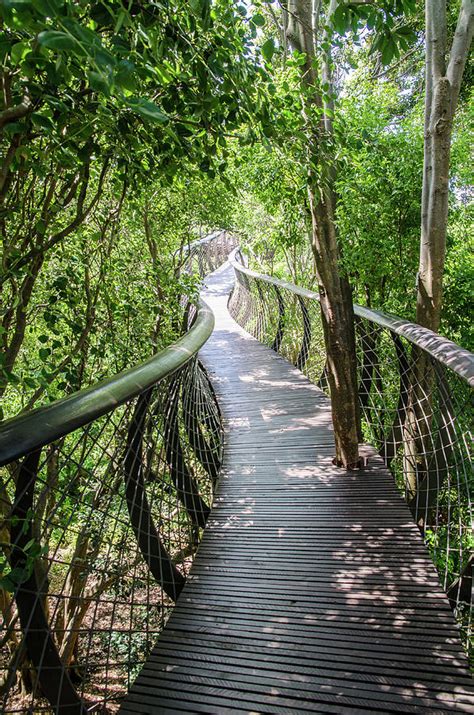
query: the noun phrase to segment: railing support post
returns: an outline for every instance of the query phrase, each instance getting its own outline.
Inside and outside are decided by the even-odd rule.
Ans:
[[[133,530],[144,558],[153,576],[170,598],[176,601],[185,583],[185,578],[177,569],[161,541],[153,521],[150,506],[147,499],[143,476],[142,453],[142,446],[145,418],[149,405],[151,395],[150,391],[138,397],[128,434],[126,453],[124,461],[124,468],[127,505]]]
[[[282,342],[284,333],[285,317],[285,305],[283,297],[280,288],[276,285],[274,285],[274,289],[277,297],[278,305],[278,326],[276,334],[273,342],[271,347],[274,351],[278,353]]]
[[[23,570],[25,575],[16,592],[15,597],[28,656],[35,671],[42,692],[57,711],[65,715],[87,715],[86,707],[73,686],[68,673],[61,660],[49,626],[43,605],[46,596],[44,583],[39,583],[35,570],[36,556],[30,563],[28,555],[29,544],[34,540],[33,521],[34,491],[41,453],[41,448],[25,456],[18,472],[14,505],[11,522],[11,539],[12,543],[11,562],[13,569]]]
[[[301,347],[296,362],[296,366],[299,370],[303,371],[308,359],[312,336],[310,315],[308,309],[302,296],[301,295],[297,295],[298,304],[301,311],[303,326],[303,335]]]

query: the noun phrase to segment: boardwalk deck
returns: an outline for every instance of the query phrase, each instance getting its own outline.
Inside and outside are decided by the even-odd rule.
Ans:
[[[474,712],[474,695],[452,614],[420,535],[388,472],[375,457],[361,472],[346,473],[332,466],[333,447],[329,402],[322,392],[275,353],[256,342],[231,319],[225,306],[233,275],[227,265],[211,276],[205,297],[216,313],[216,330],[201,355],[213,378],[226,423],[225,461],[214,505],[192,571],[178,604],[156,646],[122,706],[121,713],[317,713],[398,712],[407,713]]]

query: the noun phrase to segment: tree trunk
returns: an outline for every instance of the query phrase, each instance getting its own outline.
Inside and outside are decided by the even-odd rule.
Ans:
[[[332,202],[325,191],[325,199],[319,200],[311,185],[308,189],[313,225],[312,248],[315,260],[318,279],[321,311],[327,357],[327,374],[330,390],[336,452],[335,461],[337,465],[352,469],[359,466],[358,444],[359,424],[358,393],[355,363],[355,346],[354,323],[351,291],[347,281],[340,275],[339,264],[339,254],[334,223],[334,214]]]
[[[358,451],[359,417],[354,328],[351,291],[340,269],[340,257],[335,220],[335,170],[328,147],[333,133],[330,108],[323,97],[318,70],[318,60],[315,48],[319,24],[314,21],[311,2],[307,0],[290,0],[288,8],[289,23],[288,37],[293,47],[306,55],[306,62],[302,67],[301,80],[303,92],[303,109],[308,127],[308,192],[312,224],[312,247],[319,285],[321,310],[327,356],[327,364],[336,450],[335,463],[350,470],[360,465]],[[325,85],[330,84],[330,56],[322,67]],[[327,30],[323,30],[322,40],[327,40]],[[318,174],[313,168],[317,160],[319,164]],[[319,119],[313,119],[315,107]]]
[[[458,101],[461,82],[473,34],[472,0],[462,0],[447,67],[446,62],[447,43],[446,0],[426,0],[425,120],[424,166],[423,179],[420,256],[417,286],[417,323],[435,331],[439,330],[442,302],[442,286],[445,260],[448,208],[449,170],[453,120]]]
[[[447,59],[447,39],[446,0],[426,0],[425,10],[426,28],[424,147],[423,185],[422,194],[420,256],[417,286],[416,320],[421,325],[436,332],[440,326],[448,215],[450,157],[454,114],[457,106],[462,77],[472,39],[473,25],[472,0],[462,0],[455,33],[450,52]],[[426,352],[414,346],[412,354],[411,382],[406,420],[404,427],[404,468],[407,494],[414,499],[428,467],[427,462],[430,451],[430,433],[433,416],[432,396],[435,378],[432,360]]]

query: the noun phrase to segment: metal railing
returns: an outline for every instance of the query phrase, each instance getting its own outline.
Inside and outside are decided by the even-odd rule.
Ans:
[[[222,421],[212,386],[196,354],[212,332],[213,317],[206,305],[193,306],[183,300],[184,336],[144,363],[74,395],[0,425],[0,538],[4,556],[1,571],[0,606],[3,618],[0,695],[4,712],[113,713],[145,660],[183,587],[208,515],[222,457]],[[471,612],[469,574],[470,521],[468,417],[469,385],[474,383],[473,355],[417,326],[364,308],[355,308],[363,439],[375,445],[392,470],[424,534],[454,608],[464,625]],[[326,390],[325,357],[317,294],[251,271],[233,260],[237,284],[230,302],[231,312],[244,327],[306,373],[311,380]],[[224,261],[237,239],[220,231],[188,247],[182,269],[204,275]],[[429,378],[422,391],[415,380],[418,354],[429,357]]]
[[[217,269],[222,263],[226,261],[231,251],[237,248],[238,244],[238,240],[234,234],[225,230],[220,230],[212,233],[204,238],[191,243],[183,249],[182,271],[189,273],[197,272],[201,278]]]
[[[472,388],[474,384],[474,355],[442,337],[413,323],[356,305],[354,309],[361,421],[360,440],[374,446],[394,475],[396,482],[424,536],[444,587],[460,623],[464,642],[469,643],[473,609],[472,582],[472,472]],[[311,381],[327,392],[326,358],[318,294],[251,270],[243,265],[241,252],[235,250],[230,259],[235,272],[235,287],[229,303],[230,313],[253,336],[273,349],[306,374]]]
[[[157,638],[183,586],[208,515],[222,456],[221,418],[214,391],[197,354],[213,330],[214,318],[206,304],[192,305],[183,300],[183,321],[186,332],[180,339],[144,363],[82,391],[0,425],[0,532],[2,551],[0,603],[4,627],[1,634],[0,697],[4,712],[53,712],[57,713],[114,712]],[[226,258],[231,239],[221,232],[190,246],[184,269],[201,275]]]

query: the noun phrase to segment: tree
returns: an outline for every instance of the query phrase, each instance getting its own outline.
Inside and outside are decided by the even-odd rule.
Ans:
[[[182,317],[180,290],[195,287],[192,277],[177,277],[175,254],[210,217],[203,203],[219,206],[205,179],[213,179],[225,161],[227,137],[244,122],[259,116],[260,102],[253,87],[260,69],[252,59],[244,19],[231,0],[124,3],[6,0],[0,7],[3,34],[0,43],[0,143],[3,159],[0,171],[0,214],[1,256],[0,395],[5,391],[8,417],[45,397],[54,399],[141,360],[176,337],[177,316]],[[49,618],[65,663],[73,662],[77,630],[85,617],[92,595],[117,584],[121,573],[132,567],[125,544],[116,545],[117,571],[94,583],[95,557],[108,536],[102,525],[91,534],[81,529],[64,529],[62,537],[78,567],[70,570],[63,592],[69,604]],[[47,497],[64,475],[64,464],[55,464],[56,443],[48,454],[44,486],[32,522],[50,556],[56,546],[49,525],[50,509],[57,509]],[[96,513],[115,492],[103,493],[98,472],[91,481],[81,468],[72,469],[76,491],[89,493]],[[11,538],[11,506],[17,474],[13,468],[0,481],[4,544]],[[0,607],[7,623],[15,618],[10,594],[0,587]],[[4,641],[12,647],[12,664],[26,656],[12,629]],[[166,202],[174,207],[162,236],[155,233],[163,228],[159,211]],[[106,458],[111,482],[119,459]],[[87,430],[77,441],[87,453]],[[70,526],[69,516],[59,514],[60,527]],[[200,173],[204,176],[200,187],[188,185]],[[76,514],[82,525],[87,523],[85,512]],[[21,388],[20,398],[11,399],[17,385]],[[117,433],[117,454],[124,450]],[[11,590],[16,583],[1,582]]]
[[[336,34],[356,33],[361,25],[368,32],[373,29],[373,49],[381,53],[382,62],[387,64],[398,51],[398,46],[405,46],[412,32],[400,23],[394,27],[394,18],[399,18],[414,4],[407,0],[383,3],[357,3],[332,0],[326,3],[315,0],[288,0],[284,7],[282,34],[299,58],[302,105],[307,141],[306,163],[308,200],[312,227],[311,242],[320,289],[320,301],[327,356],[327,371],[330,390],[336,448],[335,464],[354,469],[359,463],[358,448],[359,424],[354,327],[351,290],[341,263],[341,252],[336,220],[336,208],[338,201],[336,186],[338,169],[337,144],[340,139],[336,131],[335,115],[337,94],[333,76],[332,52]]]
[[[313,6],[306,0],[291,0],[288,4],[286,33],[293,49],[302,55],[301,74],[303,112],[308,126],[307,187],[312,227],[311,245],[315,259],[327,356],[327,371],[330,390],[336,450],[335,461],[340,467],[355,468],[359,464],[358,447],[359,423],[352,304],[348,281],[341,273],[339,248],[335,219],[336,200],[335,189],[335,167],[328,155],[333,138],[333,103],[331,81],[330,55],[327,49],[322,62],[317,53],[318,41],[327,40],[327,21],[318,32],[319,17],[313,25]],[[331,16],[335,6],[332,2],[327,13]]]
[[[415,316],[415,275],[418,262],[419,240],[420,200],[422,178],[423,146],[419,101],[407,106],[406,91],[397,82],[384,77],[381,81],[373,78],[374,64],[363,65],[368,60],[366,52],[361,52],[357,68],[346,81],[344,95],[340,103],[344,121],[345,137],[343,151],[343,167],[337,178],[338,205],[337,210],[337,222],[343,248],[343,259],[357,303],[388,311],[412,320]],[[408,78],[415,91],[418,76],[417,72]]]
[[[425,6],[425,104],[423,182],[421,206],[421,226],[419,268],[417,276],[416,322],[436,332],[439,328],[441,319],[443,279],[445,267],[449,196],[449,176],[453,122],[460,91],[462,78],[474,30],[473,4],[471,0],[462,0],[448,60],[446,0],[427,0]],[[432,395],[435,378],[432,362],[424,351],[415,348],[412,357],[413,361],[409,399],[405,428],[406,434],[404,445],[405,471],[409,476],[411,494],[414,498],[418,490],[417,460],[424,464],[429,453],[430,428],[433,417]]]
[[[427,0],[425,5],[426,33],[425,86],[425,132],[420,251],[417,302],[417,322],[437,332],[441,316],[443,279],[445,260],[448,211],[449,175],[453,121],[458,102],[463,74],[470,48],[474,27],[473,4],[471,0],[462,0],[459,12],[456,29],[448,55],[447,22],[446,0]]]
[[[170,184],[178,172],[199,169],[212,178],[225,160],[227,136],[245,121],[258,115],[260,104],[253,86],[259,70],[249,56],[249,42],[243,19],[230,0],[185,2],[128,4],[78,3],[62,0],[43,2],[8,0],[0,8],[4,32],[0,46],[0,142],[3,158],[0,174],[0,235],[2,241],[0,327],[0,397],[15,378],[15,372],[34,309],[40,277],[64,250],[82,234],[91,236],[90,226],[96,219],[107,232],[115,228],[125,200],[139,193],[152,176]],[[105,205],[112,204],[109,218],[104,216]]]

